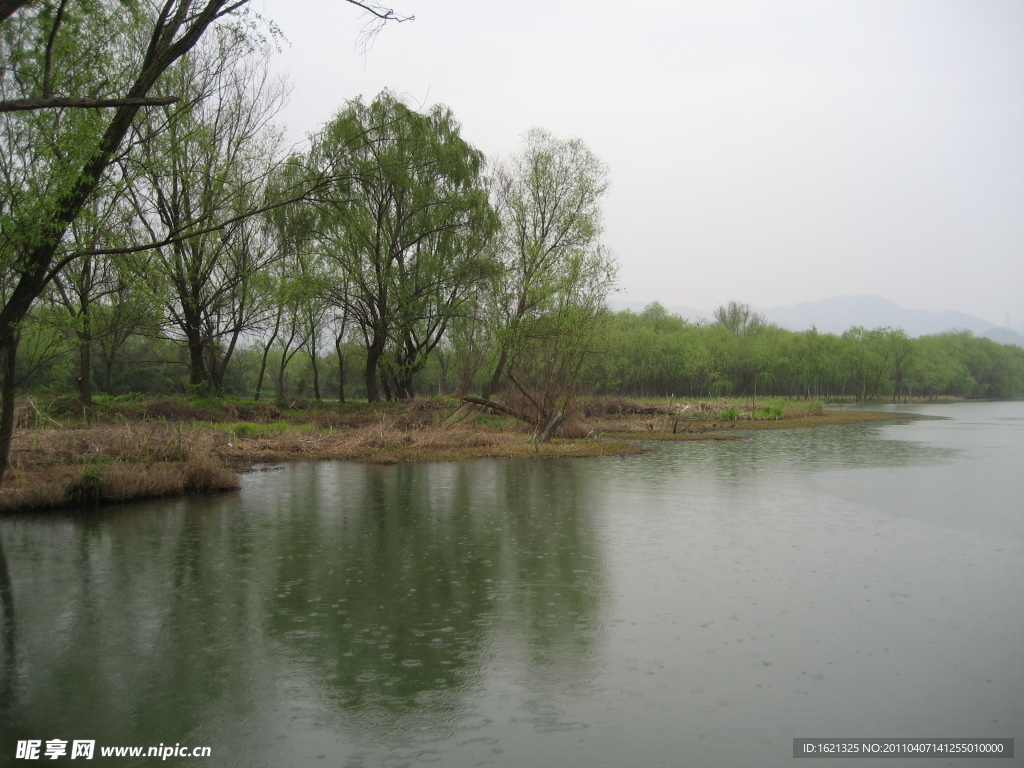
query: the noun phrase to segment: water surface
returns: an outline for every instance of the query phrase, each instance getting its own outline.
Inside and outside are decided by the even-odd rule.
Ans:
[[[239,494],[110,508],[100,516],[0,522],[13,605],[7,603],[0,696],[0,764],[13,755],[15,739],[95,739],[98,745],[210,745],[214,764],[248,766],[649,766],[791,766],[793,737],[1014,737],[1024,747],[1024,402],[903,407],[936,419],[761,433],[740,441],[661,444],[653,455],[587,460],[496,460],[380,467],[345,463],[302,463],[246,476]],[[896,760],[892,765],[1020,765],[1009,760]]]

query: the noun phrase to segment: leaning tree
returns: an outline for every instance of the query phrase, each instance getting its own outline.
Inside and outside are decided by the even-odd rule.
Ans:
[[[608,187],[606,166],[579,139],[560,140],[541,128],[528,131],[522,151],[498,166],[493,178],[493,193],[502,223],[500,252],[503,266],[493,287],[493,319],[497,349],[493,372],[480,399],[464,398],[509,413],[534,425],[539,441],[549,440],[570,411],[583,364],[599,343],[606,298],[614,284],[615,263],[601,244],[601,201]],[[522,405],[490,400],[506,375]]]

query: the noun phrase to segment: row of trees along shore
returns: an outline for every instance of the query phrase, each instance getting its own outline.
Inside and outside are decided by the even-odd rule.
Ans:
[[[719,321],[691,322],[653,303],[642,311],[605,312],[598,316],[598,337],[591,340],[573,389],[576,394],[659,397],[725,398],[783,396],[828,400],[898,400],[906,398],[1003,398],[1024,396],[1024,349],[956,331],[910,339],[901,329],[854,327],[842,334],[791,331],[763,323],[739,328]],[[366,346],[352,333],[341,338],[329,336],[314,357],[307,347],[267,339],[238,346],[225,370],[220,394],[251,399],[256,394],[288,402],[319,399],[366,399]],[[187,351],[174,338],[132,334],[112,352],[97,339],[93,351],[102,363],[93,369],[93,387],[106,395],[182,395],[190,391]],[[496,340],[461,320],[453,324],[408,381],[404,395],[484,394],[500,355]],[[60,323],[32,323],[25,334],[18,375],[28,389],[43,397],[67,397],[80,368],[72,349],[77,342]],[[386,353],[384,366],[393,365]]]
[[[605,332],[606,354],[590,360],[581,380],[588,392],[654,396],[725,397],[768,395],[865,400],[919,397],[1000,398],[1024,396],[1024,349],[973,336],[968,330],[911,338],[902,329],[852,327],[840,335],[809,330],[794,332],[769,324],[747,305],[733,302],[716,309],[714,321],[691,323],[654,303],[638,313],[627,311],[610,314]]]
[[[767,325],[744,304],[724,306],[713,324],[691,324],[654,304],[639,314],[606,310],[616,264],[601,244],[601,203],[607,189],[607,167],[581,142],[532,129],[515,156],[490,162],[462,137],[455,115],[444,106],[415,110],[390,92],[349,101],[300,148],[287,148],[275,120],[287,90],[268,67],[277,31],[239,0],[56,0],[0,3],[0,480],[6,466],[17,390],[75,392],[86,407],[96,391],[210,395],[400,398],[444,392],[528,420],[542,440],[554,434],[579,392],[691,396],[786,394],[867,398],[904,395],[994,397],[1022,394],[1021,351],[962,334],[910,339],[894,329],[852,329],[845,334],[792,333]],[[375,3],[346,0],[382,23],[404,19]]]

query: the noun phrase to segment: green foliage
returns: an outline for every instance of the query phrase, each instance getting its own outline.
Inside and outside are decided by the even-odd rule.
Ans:
[[[217,395],[209,381],[202,381],[198,383],[188,385],[187,390],[187,398],[197,404],[202,404],[207,405],[211,404],[220,405],[221,401]]]
[[[441,341],[452,318],[465,314],[468,303],[497,270],[491,245],[499,224],[491,205],[483,174],[484,155],[461,137],[459,125],[449,108],[439,105],[422,114],[411,109],[390,92],[382,92],[368,105],[357,99],[349,102],[314,139],[309,162],[318,172],[332,175],[338,181],[318,196],[317,235],[340,286],[333,299],[359,329],[366,344],[366,386],[369,399],[377,400],[377,372],[380,367],[388,393],[404,397],[412,395],[412,380]]]
[[[720,417],[725,420],[733,421],[738,419],[740,414],[738,410],[734,407],[730,406],[730,407],[726,409],[721,412]]]
[[[753,311],[750,305],[732,301],[725,305],[718,307],[714,313],[717,324],[734,335],[741,336],[754,335],[767,325],[763,316]]]
[[[751,418],[754,420],[776,420],[782,417],[785,411],[782,408],[775,406],[767,406],[762,408],[756,409],[751,412]]]
[[[901,329],[855,327],[841,335],[819,333],[816,329],[797,333],[759,323],[735,325],[746,329],[740,334],[721,321],[711,324],[692,324],[679,317],[668,316],[655,304],[639,314],[626,310],[608,316],[604,355],[587,363],[581,377],[583,391],[629,396],[740,397],[782,395],[801,396],[818,406],[828,398],[869,399],[912,397],[1014,397],[1024,395],[1024,350],[963,333],[954,333],[910,339]],[[719,314],[742,322],[742,305]]]
[[[174,65],[166,75],[166,87],[182,97],[182,104],[145,113],[146,130],[155,136],[141,144],[129,180],[134,211],[155,240],[194,232],[186,241],[153,251],[145,270],[146,279],[162,287],[161,301],[166,306],[165,324],[188,355],[190,384],[207,381],[219,392],[239,335],[253,328],[272,298],[260,290],[258,276],[279,260],[282,252],[267,245],[264,231],[255,217],[243,218],[224,228],[207,231],[214,225],[266,204],[266,179],[279,158],[279,132],[268,124],[284,101],[284,89],[269,76],[267,53],[254,38],[247,38],[231,27],[217,27],[199,45]]]

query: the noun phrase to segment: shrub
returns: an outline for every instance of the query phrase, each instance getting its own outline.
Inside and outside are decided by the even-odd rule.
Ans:
[[[735,407],[731,406],[721,412],[720,417],[723,419],[732,421],[738,419],[739,415],[739,411]]]
[[[188,399],[203,400],[214,398],[216,394],[208,381],[203,381],[196,384],[189,384],[187,388],[187,395]]]
[[[80,506],[90,506],[97,505],[103,501],[104,495],[103,471],[100,466],[90,463],[84,464],[81,479],[66,486],[66,494],[69,501],[73,504]]]
[[[782,408],[775,406],[766,406],[766,407],[752,411],[751,414],[752,419],[757,420],[775,420],[781,418],[784,412]]]

